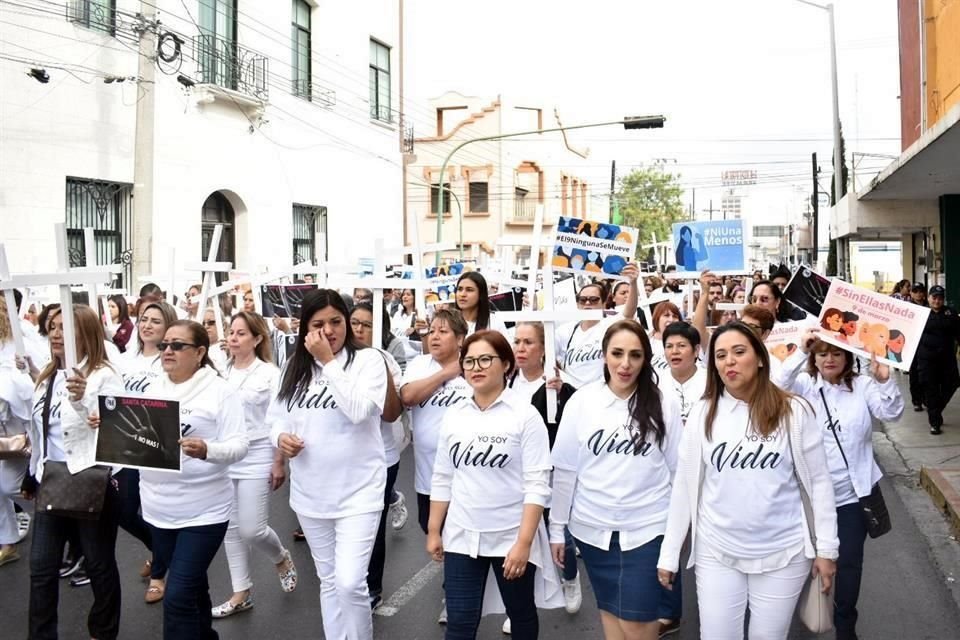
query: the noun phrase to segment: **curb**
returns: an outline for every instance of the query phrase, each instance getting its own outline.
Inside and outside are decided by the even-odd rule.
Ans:
[[[921,467],[919,478],[921,486],[930,494],[935,506],[944,513],[955,535],[960,536],[960,492],[957,491],[956,486],[960,486],[960,468],[941,468]]]

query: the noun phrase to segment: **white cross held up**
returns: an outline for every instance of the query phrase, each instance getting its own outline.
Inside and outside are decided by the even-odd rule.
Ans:
[[[211,291],[214,287],[214,277],[216,273],[228,273],[233,267],[231,262],[220,262],[216,260],[219,250],[223,229],[223,224],[217,224],[214,229],[206,261],[185,264],[184,268],[189,271],[199,271],[203,273],[203,278],[196,313],[194,319],[198,322],[202,322],[207,300],[211,297]],[[215,318],[218,340],[224,340],[222,310],[219,304],[212,304]]]
[[[18,288],[24,289],[36,286],[55,286],[59,287],[64,340],[65,367],[68,372],[77,366],[76,338],[71,285],[110,285],[115,267],[111,266],[92,266],[70,269],[66,227],[65,223],[56,223],[54,227],[56,245],[57,271],[50,273],[39,273],[10,276],[5,253],[0,244],[0,290],[3,290],[7,304],[11,325],[16,325],[15,331],[19,334],[19,321],[17,311],[13,301],[13,289]],[[22,334],[18,341],[15,333],[16,348],[19,355],[25,355]]]

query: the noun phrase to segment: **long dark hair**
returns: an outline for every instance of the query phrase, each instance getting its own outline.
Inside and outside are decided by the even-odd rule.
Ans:
[[[790,320],[790,315],[788,305],[782,303],[783,294],[779,287],[770,280],[762,280],[753,284],[750,293],[751,298],[758,286],[766,286],[771,292],[771,294],[778,303],[775,319],[779,322],[785,322]]]
[[[490,308],[488,288],[485,278],[478,272],[474,271],[470,271],[462,274],[457,281],[455,288],[458,288],[461,282],[465,279],[469,280],[474,283],[478,290],[477,316],[476,320],[475,331],[483,330],[488,328],[490,323]]]
[[[631,332],[640,340],[644,354],[644,360],[637,379],[637,385],[628,402],[628,409],[631,419],[631,427],[637,427],[638,442],[646,442],[648,436],[652,433],[658,446],[662,449],[666,429],[664,421],[661,395],[651,363],[652,349],[650,341],[642,326],[634,320],[625,319],[613,323],[605,332],[602,342],[602,350],[605,357],[613,335],[623,331]],[[605,363],[603,374],[605,383],[609,384],[611,375]]]
[[[315,366],[313,357],[306,349],[305,338],[309,330],[309,323],[314,314],[328,307],[332,307],[342,315],[346,333],[343,349],[347,351],[347,368],[351,365],[357,350],[362,348],[356,341],[349,321],[350,313],[345,302],[338,292],[330,289],[315,289],[305,295],[302,302],[301,319],[294,353],[289,357],[285,366],[277,399],[293,402],[299,399],[306,391],[313,377]]]
[[[118,295],[113,295],[108,298],[108,302],[113,302],[118,308],[118,324],[122,324],[124,322],[129,320],[129,314],[128,305],[124,296],[117,294]]]
[[[746,337],[760,364],[757,374],[757,381],[751,397],[748,401],[750,422],[759,435],[766,437],[775,432],[784,420],[789,418],[792,414],[791,400],[794,396],[776,386],[770,379],[770,364],[769,353],[754,331],[740,320],[717,327],[710,340],[708,359],[708,376],[706,388],[703,398],[709,403],[705,422],[705,434],[708,440],[712,439],[712,427],[717,415],[719,398],[725,387],[716,365],[715,352],[715,345],[720,336],[730,331],[734,331]]]

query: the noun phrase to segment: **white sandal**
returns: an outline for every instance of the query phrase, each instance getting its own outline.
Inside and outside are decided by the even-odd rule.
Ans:
[[[286,593],[292,592],[296,589],[298,576],[296,568],[289,551],[285,549],[283,552],[283,558],[288,564],[288,569],[279,573],[279,577],[281,585],[282,591]]]
[[[249,594],[243,601],[238,604],[234,604],[229,600],[211,609],[211,614],[213,618],[225,618],[244,611],[251,609],[253,606],[252,598]]]

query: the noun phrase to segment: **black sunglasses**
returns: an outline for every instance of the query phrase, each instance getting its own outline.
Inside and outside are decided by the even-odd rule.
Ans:
[[[596,304],[600,303],[601,299],[599,296],[577,296],[576,299],[577,303],[582,304]]]
[[[189,343],[179,342],[161,342],[157,345],[160,352],[165,352],[169,348],[176,352],[182,351],[187,348],[197,348],[198,345],[193,344]]]

